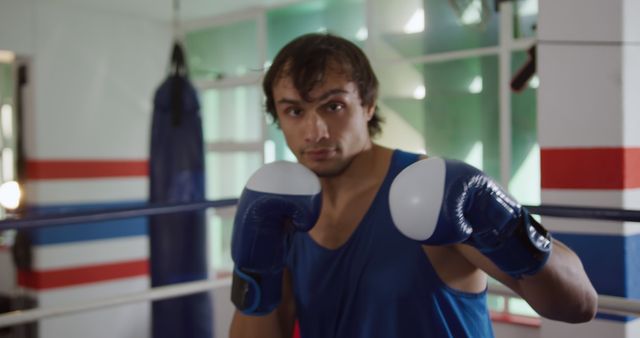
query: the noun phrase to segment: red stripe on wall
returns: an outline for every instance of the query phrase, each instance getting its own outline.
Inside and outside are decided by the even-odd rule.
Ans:
[[[627,173],[627,186],[635,188],[636,187],[640,187],[640,148],[628,148],[627,151],[628,155],[625,156],[625,173]]]
[[[598,190],[636,188],[640,187],[640,148],[561,148],[557,149],[541,149],[541,184],[543,189],[593,189]]]
[[[26,162],[26,174],[28,179],[69,179],[92,178],[124,177],[139,176],[148,176],[148,161],[144,160],[132,161],[134,160],[94,160],[90,161],[70,160],[30,160]]]
[[[52,270],[46,271],[30,271],[18,270],[18,284],[24,287],[38,290],[71,286],[139,276],[144,276],[149,274],[149,265],[148,260],[142,260],[119,263],[97,265],[85,267]]]

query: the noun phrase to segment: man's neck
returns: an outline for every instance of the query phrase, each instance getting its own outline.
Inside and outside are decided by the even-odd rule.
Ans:
[[[380,154],[385,149],[380,146],[372,143],[371,146],[357,154],[347,169],[339,175],[330,177],[324,177],[320,179],[324,195],[330,201],[334,201],[342,194],[346,191],[352,191],[356,192],[376,181],[375,175],[371,175],[375,170],[378,165]]]

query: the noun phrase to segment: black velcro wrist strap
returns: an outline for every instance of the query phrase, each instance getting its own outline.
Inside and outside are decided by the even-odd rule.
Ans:
[[[519,279],[526,275],[532,275],[538,272],[546,263],[551,252],[552,244],[550,233],[525,210],[523,208],[523,214],[512,233],[503,241],[499,247],[487,248],[478,248],[500,268],[500,269],[514,278]]]
[[[236,268],[233,273],[232,279],[231,296],[232,303],[236,306],[236,308],[242,312],[252,312],[257,308],[260,296],[259,293],[260,293],[258,285],[258,277],[246,272],[241,271]]]

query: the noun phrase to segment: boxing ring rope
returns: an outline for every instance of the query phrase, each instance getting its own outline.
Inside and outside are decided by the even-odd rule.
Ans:
[[[197,281],[153,288],[147,291],[88,302],[52,308],[39,308],[9,312],[0,315],[0,328],[36,321],[42,319],[138,302],[159,300],[210,291],[231,285],[231,279],[225,279]],[[20,219],[11,219],[0,221],[0,231],[15,229],[29,229],[76,223],[97,222],[123,218],[137,217],[194,211],[210,208],[218,208],[231,207],[237,205],[237,199],[227,199],[223,200],[190,203],[158,204],[142,207],[115,209],[103,211],[47,215],[27,217]],[[532,213],[545,216],[640,222],[640,211],[603,208],[590,208],[552,205],[548,206],[526,206]],[[629,316],[640,317],[640,301],[605,295],[598,295],[598,312]],[[503,285],[491,283],[488,288],[489,292],[493,294],[514,297],[519,296]]]
[[[9,219],[0,221],[0,231],[15,229],[20,230],[79,223],[87,223],[104,221],[117,219],[128,218],[194,211],[210,208],[219,208],[235,206],[239,199],[222,199],[222,200],[187,203],[170,203],[154,204],[149,206],[114,209],[98,211],[58,214],[51,214],[26,217],[19,219]]]
[[[78,223],[89,223],[117,219],[194,211],[209,208],[219,208],[236,206],[238,199],[223,199],[222,200],[187,203],[178,203],[156,204],[149,206],[74,213],[52,214],[26,217],[18,219],[8,219],[0,221],[0,231],[15,229],[25,230],[35,228]],[[544,205],[536,206],[524,205],[530,212],[537,215],[567,218],[596,219],[602,220],[621,221],[640,222],[640,211],[608,208],[600,208],[553,205]]]
[[[81,303],[51,308],[39,308],[27,310],[21,310],[9,312],[0,316],[0,328],[36,321],[40,319],[72,314],[87,311],[145,301],[151,301],[179,297],[198,293],[211,291],[215,289],[231,285],[231,278],[227,278],[216,280],[208,280],[176,284],[168,286],[155,287],[147,291],[98,300],[90,302]]]
[[[99,300],[93,302],[76,304],[52,308],[43,308],[8,312],[0,316],[0,328],[22,324],[42,319],[110,307],[145,301],[161,300],[203,292],[212,291],[218,288],[231,286],[231,278],[183,283],[177,285],[157,287],[148,291]],[[610,314],[615,314],[623,316],[640,316],[640,302],[618,297],[598,295],[598,307],[599,311]],[[488,290],[491,294],[513,297],[519,297],[512,290],[500,284],[490,284]]]
[[[616,315],[639,317],[640,315],[640,301],[632,300],[626,298],[603,295],[598,295],[598,312]],[[488,286],[488,292],[495,295],[510,297],[520,297],[519,295],[507,287],[501,284],[490,283]]]
[[[582,207],[558,205],[545,205],[535,206],[525,205],[526,208],[533,214],[544,216],[567,218],[592,219],[616,221],[640,222],[640,211],[636,210],[631,210],[607,208],[586,207]]]

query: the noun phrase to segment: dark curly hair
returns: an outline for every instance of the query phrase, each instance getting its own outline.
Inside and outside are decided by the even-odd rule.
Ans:
[[[315,86],[322,82],[329,66],[337,65],[347,76],[349,80],[354,82],[357,86],[362,106],[370,106],[376,103],[378,92],[378,80],[364,52],[357,46],[348,40],[331,34],[321,33],[311,33],[299,37],[291,41],[280,50],[266,74],[263,81],[263,90],[266,97],[266,111],[277,124],[278,120],[273,94],[273,88],[278,79],[285,76],[290,76],[293,82],[303,99],[310,100],[309,94]],[[381,132],[382,119],[376,105],[374,115],[368,123],[369,135],[373,137]]]

